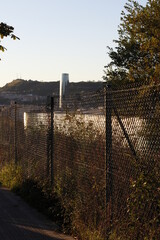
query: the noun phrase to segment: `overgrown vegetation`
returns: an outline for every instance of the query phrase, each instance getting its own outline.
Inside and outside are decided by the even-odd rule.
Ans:
[[[0,181],[1,185],[10,189],[14,192],[19,195],[27,202],[32,206],[34,207],[46,215],[54,221],[60,226],[62,226],[64,221],[63,218],[64,210],[62,206],[61,201],[57,194],[55,193],[51,187],[48,187],[48,183],[44,183],[41,187],[39,183],[32,179],[24,179],[23,174],[22,167],[19,165],[15,165],[14,161],[9,163],[4,165],[1,170],[0,173]]]
[[[143,107],[145,110],[142,115],[147,116],[148,122],[145,120],[139,129],[139,136],[135,132],[135,119],[124,115],[126,110],[122,109],[124,114],[122,119],[129,132],[132,139],[136,141],[138,137],[143,137],[141,144],[137,146],[139,157],[137,162],[127,144],[117,120],[113,117],[113,124],[112,153],[112,162],[113,168],[111,173],[113,177],[113,182],[112,195],[106,204],[106,199],[108,187],[106,185],[105,144],[104,120],[103,116],[91,120],[90,114],[87,119],[85,115],[76,112],[72,114],[68,111],[64,119],[61,119],[61,124],[55,121],[54,136],[54,153],[53,168],[54,180],[51,187],[51,163],[48,159],[47,149],[48,132],[46,127],[40,125],[28,126],[25,130],[22,123],[18,125],[17,144],[18,156],[20,166],[9,162],[10,155],[6,153],[9,148],[13,148],[14,145],[12,140],[8,141],[8,136],[15,136],[9,132],[14,131],[15,124],[8,119],[4,112],[1,119],[1,130],[4,134],[2,137],[0,144],[2,152],[5,152],[0,157],[5,156],[4,161],[1,162],[2,166],[0,176],[1,182],[6,186],[11,188],[33,206],[47,215],[61,226],[64,232],[72,233],[74,235],[83,240],[101,240],[105,239],[106,230],[110,233],[110,240],[158,240],[159,235],[160,217],[160,193],[159,188],[160,184],[159,171],[160,173],[159,156],[159,133],[155,134],[159,125],[157,111],[151,117],[147,115],[147,109],[153,108],[147,97],[147,108],[145,102]],[[7,142],[11,144],[7,149],[2,147]],[[112,223],[111,220],[111,210],[113,215]],[[121,93],[117,98],[118,103],[118,97],[122,98]],[[11,125],[7,129],[7,123]],[[148,150],[148,156],[144,155]],[[146,127],[151,129],[147,132]],[[154,155],[152,151],[152,146],[154,149]],[[131,124],[128,128],[128,123]]]
[[[113,229],[113,231],[109,239],[114,240],[118,239],[121,240],[138,240],[136,239],[143,240],[158,240],[160,235],[160,188],[159,190],[160,184],[159,171],[160,167],[159,165],[155,168],[150,169],[148,165],[143,158],[143,161],[136,166],[134,165],[136,171],[135,171],[137,175],[133,181],[133,178],[130,182],[130,192],[127,199],[126,213],[117,223]]]
[[[24,180],[17,185],[11,184],[6,185],[11,188],[33,206],[47,215],[61,226],[64,232],[72,233],[79,236],[80,239],[90,239],[98,240],[103,239],[105,218],[104,210],[105,206],[105,192],[104,169],[104,142],[102,141],[102,137],[93,126],[92,120],[87,123],[84,122],[83,116],[70,115],[68,114],[65,119],[68,123],[69,129],[66,124],[60,132],[57,128],[54,137],[55,142],[54,151],[54,182],[53,187],[51,186],[49,176],[46,175],[46,158],[45,160],[46,153],[37,156],[38,149],[43,147],[45,140],[45,131],[40,128],[31,128],[26,130],[23,142],[25,145],[25,149],[21,146],[23,145],[21,141],[18,142],[23,150],[20,154],[20,161],[22,169],[22,179]],[[5,168],[7,168],[10,172],[10,163],[1,169],[3,173]],[[90,155],[86,152],[90,150]],[[94,211],[92,211],[92,206],[94,206]],[[6,178],[10,175],[7,173]],[[26,158],[25,151],[26,153],[28,158]],[[97,155],[99,159],[97,162]]]
[[[135,119],[136,115],[144,120],[139,138],[143,139],[137,146],[137,152],[140,152],[135,165],[133,159],[129,159],[131,168],[135,170],[130,176],[130,185],[129,190],[126,194],[126,204],[124,215],[113,224],[112,233],[109,239],[130,240],[158,240],[160,235],[160,185],[159,142],[160,137],[159,134],[159,93],[160,67],[160,53],[159,49],[160,41],[160,0],[147,0],[145,6],[140,5],[137,0],[128,0],[121,15],[121,21],[118,30],[119,38],[113,41],[117,44],[115,49],[109,48],[109,55],[111,59],[110,63],[106,66],[106,70],[104,80],[112,83],[113,89],[116,85],[118,89],[122,89],[122,97],[116,96],[117,101],[116,105],[121,115],[121,109],[125,119],[130,110]],[[130,84],[131,88],[131,92],[127,91],[127,96],[123,97],[126,84],[133,82],[135,84]],[[133,87],[148,85],[142,89],[137,89],[137,94],[133,94]],[[122,109],[122,100],[127,110]],[[155,88],[148,88],[149,85],[155,86]],[[142,150],[141,145],[143,141]]]
[[[15,165],[15,164],[12,160],[11,162],[6,164],[1,168],[0,173],[0,181],[3,186],[7,187],[13,189],[11,188],[17,187],[21,184],[23,180],[22,173],[22,169],[20,165]]]
[[[64,228],[68,228],[70,225],[70,230],[73,234],[78,235],[80,239],[91,239],[102,239],[104,234],[105,214],[105,176],[104,165],[105,167],[104,152],[105,148],[104,141],[104,137],[97,130],[91,121],[85,122],[83,116],[77,114],[73,115],[67,114],[62,130],[55,133],[55,145],[54,150],[56,154],[54,158],[55,164],[55,190],[62,200],[63,205],[65,209],[65,217]],[[92,210],[92,206],[94,206],[94,210]]]

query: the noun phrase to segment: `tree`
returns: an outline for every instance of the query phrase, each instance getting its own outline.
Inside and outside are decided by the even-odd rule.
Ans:
[[[0,24],[0,38],[3,39],[4,37],[8,37],[9,36],[14,40],[19,39],[18,37],[13,34],[14,29],[13,27],[6,24],[2,22]],[[7,50],[4,46],[0,45],[0,51],[5,52],[3,51]]]
[[[121,13],[121,22],[118,29],[119,39],[114,41],[117,45],[116,49],[109,48],[109,54],[111,61],[106,67],[106,72],[105,80],[109,81],[109,80],[117,84],[132,81],[137,82],[142,81],[146,81],[152,84],[155,84],[160,81],[160,16],[160,0],[148,0],[145,7],[141,6],[137,1],[129,0],[128,1],[125,6],[125,10]]]
[[[127,202],[126,213],[121,222],[118,218],[117,225],[117,239],[129,240],[130,239],[159,239],[160,233],[160,192],[159,188],[160,184],[160,179],[159,175],[160,171],[160,163],[159,158],[160,144],[159,111],[160,107],[159,102],[159,88],[156,88],[157,83],[160,83],[160,0],[147,0],[146,6],[142,6],[136,1],[128,0],[122,13],[121,21],[118,32],[120,37],[115,41],[117,45],[116,49],[109,48],[109,54],[111,61],[106,67],[106,81],[111,81],[115,84],[123,84],[130,81],[144,83],[144,81],[155,86],[148,88],[136,88],[135,93],[127,91],[127,94],[120,98],[125,93],[123,92],[118,95],[118,93],[112,95],[112,102],[114,105],[116,99],[123,99],[126,109],[124,113],[132,109],[135,113],[134,118],[138,116],[145,121],[139,132],[139,137],[143,137],[147,143],[143,147],[143,154],[139,154],[137,149],[138,162],[133,160],[133,165],[135,173],[130,181],[131,182],[130,191],[127,197]],[[119,109],[117,104],[116,106],[118,111],[120,112],[123,103],[121,101]]]

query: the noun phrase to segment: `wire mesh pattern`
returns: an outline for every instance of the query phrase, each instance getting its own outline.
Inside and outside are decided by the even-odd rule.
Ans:
[[[12,160],[22,165],[24,179],[30,178],[35,180],[42,184],[46,181],[53,188],[61,194],[65,203],[70,212],[74,227],[77,229],[89,229],[105,238],[106,234],[116,229],[117,234],[122,234],[120,228],[128,228],[127,221],[129,214],[132,214],[132,208],[129,204],[133,197],[132,190],[133,183],[139,180],[141,175],[154,175],[158,192],[160,180],[160,165],[159,161],[160,145],[160,136],[159,129],[160,123],[159,116],[160,106],[159,102],[160,98],[160,86],[140,86],[136,87],[134,83],[134,88],[116,89],[108,87],[98,92],[80,96],[64,98],[61,110],[58,105],[58,99],[48,99],[46,106],[17,105],[17,103],[10,106],[2,107],[0,113],[0,164],[2,165]],[[156,206],[155,201],[149,202],[144,200],[139,202],[144,206],[137,206],[144,209],[142,216],[138,217],[142,228],[144,221],[152,222],[155,217],[155,212],[160,211]],[[144,239],[143,235],[135,235],[140,233],[140,226],[130,239]],[[144,180],[143,184],[147,184]]]

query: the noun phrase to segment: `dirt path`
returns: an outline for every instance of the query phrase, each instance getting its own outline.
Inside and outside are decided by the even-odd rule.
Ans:
[[[34,209],[30,207],[19,197],[14,194],[8,190],[4,188],[0,188],[0,240],[56,240],[73,240],[73,238],[62,234],[58,233],[58,229],[56,225],[52,222],[47,219],[41,214]]]

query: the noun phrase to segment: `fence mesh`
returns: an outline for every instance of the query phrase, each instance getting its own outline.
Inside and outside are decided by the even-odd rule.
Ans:
[[[108,233],[113,233],[117,236],[123,236],[123,239],[145,239],[145,234],[158,240],[160,208],[159,200],[160,194],[160,165],[159,161],[160,145],[160,136],[159,129],[160,123],[159,116],[160,106],[159,102],[160,98],[160,86],[136,87],[132,88],[116,89],[109,87],[95,93],[91,93],[87,95],[79,95],[75,97],[65,97],[63,100],[63,105],[60,110],[58,104],[58,99],[48,98],[46,106],[37,106],[13,104],[10,106],[1,107],[0,116],[0,162],[1,166],[11,161],[22,164],[23,174],[24,179],[33,179],[42,185],[47,182],[63,198],[64,204],[70,216],[73,226],[77,232],[84,231],[86,235],[87,230],[104,239]]]

